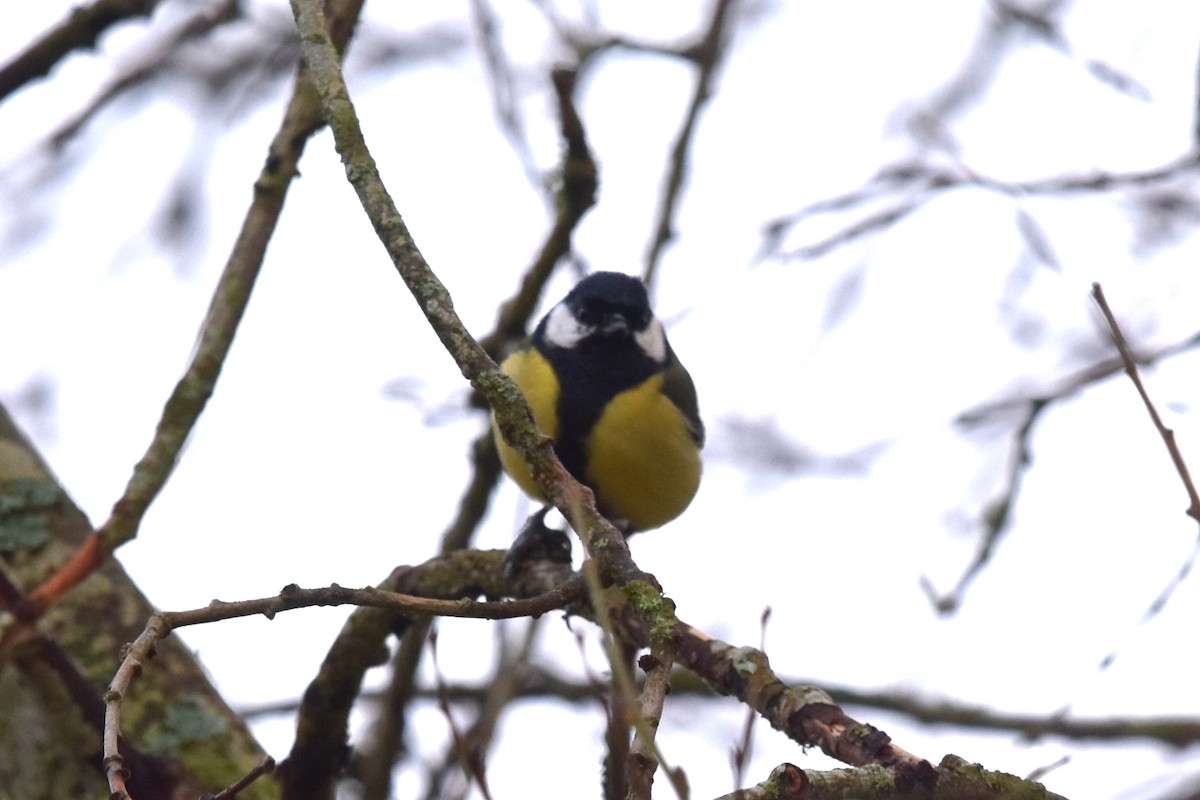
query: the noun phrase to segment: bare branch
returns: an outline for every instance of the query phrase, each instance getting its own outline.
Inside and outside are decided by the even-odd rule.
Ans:
[[[1029,196],[1037,196],[1103,192],[1152,187],[1193,174],[1200,165],[1200,149],[1195,149],[1161,166],[1141,171],[1059,175],[1027,181],[1007,181],[978,173],[959,164],[947,166],[919,161],[904,161],[887,166],[856,190],[810,204],[793,213],[773,220],[765,225],[758,258],[805,259],[821,257],[842,246],[891,227],[943,192],[964,188],[982,188],[1018,199]],[[881,210],[868,210],[833,233],[812,243],[785,250],[781,247],[789,233],[811,217],[833,213],[850,214],[869,204],[883,205]]]
[[[654,739],[662,717],[666,697],[670,690],[671,664],[662,648],[652,648],[651,653],[641,657],[639,665],[647,675],[640,694],[639,712],[633,742],[629,752],[627,772],[629,777],[630,796],[639,800],[650,800],[654,774],[659,763],[663,763],[667,775],[678,797],[683,800],[688,796],[686,781],[680,771],[667,765]]]
[[[1012,512],[1019,498],[1024,475],[1032,462],[1032,437],[1040,416],[1052,406],[1074,396],[1088,387],[1106,380],[1125,369],[1124,363],[1120,357],[1102,359],[1081,369],[1061,380],[1055,386],[1041,393],[1001,400],[963,412],[956,420],[957,424],[964,427],[975,425],[1001,414],[1017,413],[1020,420],[1012,433],[1004,486],[999,493],[986,507],[981,515],[982,535],[975,556],[951,591],[940,594],[927,577],[921,578],[921,586],[937,611],[945,615],[957,611],[971,582],[989,562],[995,548],[1006,534],[1012,519]],[[1156,350],[1131,355],[1135,364],[1151,364],[1200,346],[1200,332]],[[1191,567],[1185,564],[1180,580]]]
[[[220,0],[215,5],[197,12],[175,26],[131,67],[107,84],[88,104],[73,115],[50,136],[50,144],[57,149],[77,135],[82,128],[113,100],[150,79],[160,68],[164,62],[173,57],[186,42],[205,36],[222,25],[237,19],[241,12],[239,0]]]
[[[729,48],[733,28],[732,19],[736,4],[733,0],[714,0],[713,11],[706,32],[701,40],[685,51],[697,68],[696,81],[684,121],[676,137],[668,162],[669,168],[661,196],[653,237],[647,254],[642,276],[647,286],[653,286],[662,253],[675,236],[675,219],[685,176],[689,165],[689,154],[701,112],[711,97],[717,72]]]
[[[556,265],[570,253],[573,233],[582,218],[595,203],[598,175],[582,121],[575,106],[576,72],[568,69],[555,69],[551,75],[559,110],[560,132],[563,143],[563,159],[560,169],[562,182],[558,192],[557,214],[553,225],[534,262],[526,271],[516,295],[502,303],[494,330],[480,340],[479,345],[494,358],[502,358],[505,350],[512,342],[524,336],[545,284]]]
[[[448,702],[439,687],[438,705],[450,729],[454,748],[457,754],[457,761],[470,777],[474,779],[485,800],[493,800],[486,777],[486,773],[480,752],[470,748],[465,737],[456,723]],[[437,635],[435,630],[429,636],[429,649],[433,662],[435,676],[438,686],[442,686],[442,676],[437,656]]]
[[[516,82],[512,65],[508,58],[501,41],[500,23],[491,5],[485,0],[471,0],[472,20],[475,27],[492,97],[493,111],[500,129],[508,141],[522,167],[528,182],[545,195],[546,185],[539,172],[518,106]]]
[[[191,363],[168,399],[148,449],[136,466],[122,497],[116,502],[108,519],[61,568],[31,594],[31,598],[43,611],[95,569],[111,552],[136,536],[143,516],[173,472],[181,450],[212,393],[248,301],[308,137],[324,125],[320,107],[309,83],[299,76],[283,122],[271,145],[263,168],[255,182],[255,195],[210,303]],[[362,3],[351,0],[344,11],[336,12],[335,30],[342,32],[335,46],[343,48],[353,27],[343,17],[355,18]]]
[[[149,16],[160,0],[97,0],[89,5],[73,9],[65,18],[0,69],[0,102],[27,83],[45,76],[62,59],[75,50],[93,47],[101,34],[113,25],[133,17]]]
[[[821,681],[822,688],[840,705],[871,708],[901,714],[919,723],[992,731],[1008,731],[1032,742],[1050,736],[1087,742],[1101,742],[1140,739],[1167,745],[1174,748],[1184,748],[1200,743],[1200,719],[1192,717],[1106,717],[1102,719],[1075,718],[1062,714],[1014,714],[944,698],[922,697],[903,690],[872,691]],[[552,699],[569,703],[593,705],[600,690],[595,684],[569,681],[542,670],[532,669],[522,677],[517,698]],[[687,670],[675,669],[672,674],[670,694],[711,699],[714,695],[706,683]],[[484,703],[489,686],[460,685],[443,686],[443,691],[452,702],[475,704]],[[291,701],[244,708],[240,711],[246,718],[295,713],[298,703]],[[428,701],[435,695],[431,688],[422,687],[415,691],[415,697]],[[789,685],[811,684],[812,680],[788,677],[783,682]],[[365,699],[376,699],[378,694],[364,693]]]
[[[432,627],[433,618],[416,621],[405,631],[391,661],[391,674],[387,687],[376,698],[375,717],[355,760],[354,772],[362,783],[362,800],[388,800],[392,795],[392,776],[397,759],[403,747],[403,733],[408,719],[407,708],[415,692],[415,674]]]
[[[1200,496],[1190,475],[1187,465],[1177,444],[1174,431],[1164,424],[1146,389],[1140,378],[1136,361],[1104,296],[1100,283],[1093,283],[1092,295],[1104,316],[1126,371],[1138,392],[1156,429],[1161,437],[1188,495],[1189,505],[1185,513],[1200,523]]]
[[[460,573],[458,580],[442,590],[460,599],[448,600],[371,588],[352,590],[337,586],[307,590],[294,586],[285,587],[279,595],[253,600],[230,602],[214,601],[205,607],[181,612],[162,612],[152,617],[139,637],[128,649],[105,697],[104,763],[113,797],[129,797],[126,781],[129,775],[123,755],[119,749],[122,699],[153,654],[155,643],[177,628],[260,614],[270,619],[280,612],[315,606],[351,604],[410,616],[427,614],[497,619],[541,614],[565,606],[582,598],[585,589],[581,580],[567,580],[538,598],[497,602],[477,602],[470,599],[468,587],[482,576],[477,572],[481,563],[489,566],[496,580],[500,580],[502,551],[489,554],[461,551],[455,555],[436,558],[419,569],[408,569],[400,575],[419,588],[422,577],[426,575],[439,582],[451,574]],[[285,779],[296,770],[285,763],[283,769]]]
[[[250,771],[242,778],[230,786],[215,795],[202,797],[201,800],[234,800],[240,793],[251,785],[259,778],[272,773],[275,767],[275,762],[273,758],[268,756],[258,765]]]

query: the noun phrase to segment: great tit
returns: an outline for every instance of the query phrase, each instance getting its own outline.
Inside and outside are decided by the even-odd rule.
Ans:
[[[681,514],[696,494],[701,476],[700,450],[705,439],[694,384],[668,343],[662,324],[652,313],[646,289],[639,279],[615,272],[597,272],[585,278],[542,318],[529,341],[500,365],[526,395],[540,430],[554,441],[554,449],[570,474],[593,490],[599,510],[629,533],[660,527]],[[532,497],[543,499],[522,457],[505,442],[493,424],[495,440],[506,472]]]

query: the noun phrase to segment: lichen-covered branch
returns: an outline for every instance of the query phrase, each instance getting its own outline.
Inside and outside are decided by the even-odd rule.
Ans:
[[[91,535],[91,526],[5,411],[0,406],[0,606],[4,607],[0,664],[0,737],[15,746],[0,748],[0,786],[14,797],[98,797],[105,794],[101,761],[105,687],[119,666],[121,644],[131,641],[154,610],[114,558],[106,561],[42,616],[24,594],[24,587],[34,586]],[[230,784],[260,763],[265,756],[239,716],[228,708],[190,652],[179,640],[169,639],[157,645],[163,664],[143,679],[143,692],[126,702],[127,718],[120,755],[131,771],[128,788],[143,798],[193,796]],[[258,782],[240,795],[246,800],[269,800],[277,795],[272,782]]]
[[[598,513],[591,492],[572,478],[555,455],[551,442],[538,431],[523,395],[467,330],[455,311],[448,292],[423,257],[385,187],[364,138],[341,72],[340,59],[329,37],[321,4],[310,0],[293,0],[292,6],[300,32],[305,63],[319,95],[348,179],[393,263],[432,328],[466,379],[484,396],[495,413],[498,427],[507,441],[524,456],[540,489],[571,523],[589,551],[601,565],[607,582],[620,582],[638,579],[642,574],[630,558],[623,536]]]
[[[773,769],[767,780],[753,787],[724,795],[716,800],[839,800],[850,797],[860,800],[1009,800],[1016,797],[1025,800],[1064,800],[1061,796],[1048,791],[1041,784],[1004,773],[990,771],[949,754],[935,767],[927,763],[916,766],[905,764],[889,767],[874,766],[855,770],[807,771],[786,762]]]

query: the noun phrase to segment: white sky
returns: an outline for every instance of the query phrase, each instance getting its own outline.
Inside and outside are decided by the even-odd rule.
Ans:
[[[1137,620],[1194,546],[1184,492],[1128,381],[1114,378],[1049,411],[1040,421],[1015,525],[953,619],[937,619],[917,584],[922,575],[948,590],[974,552],[977,513],[997,492],[1009,445],[1004,427],[965,437],[949,424],[965,408],[1046,387],[1083,365],[1079,348],[1098,342],[1087,288],[1098,279],[1136,344],[1167,345],[1196,330],[1196,243],[1186,228],[1169,248],[1138,252],[1128,205],[1119,194],[1021,200],[1049,237],[1060,269],[1029,264],[1013,198],[974,189],[944,194],[894,229],[815,261],[753,264],[765,221],[858,186],[882,165],[912,152],[901,123],[956,72],[979,30],[982,3],[787,3],[741,33],[695,143],[694,169],[656,295],[674,346],[694,375],[712,437],[701,495],[682,519],[633,543],[638,563],[658,576],[688,622],[737,644],[756,644],[762,607],[774,608],[766,640],[776,670],[820,682],[905,689],[1012,712],[1051,713],[1068,705],[1081,717],[1198,714],[1195,581],[1185,583],[1162,615],[1142,627]],[[415,309],[346,185],[327,133],[312,141],[221,381],[174,477],[120,558],[154,602],[169,610],[273,593],[286,583],[362,585],[430,556],[466,481],[466,446],[485,421],[461,409],[466,387]],[[39,161],[35,145],[122,64],[140,29],[128,26],[0,108],[0,238],[30,211],[47,227],[0,263],[0,399],[16,412],[78,503],[98,522],[119,495],[187,358],[287,92],[222,130],[214,120],[197,135],[187,92],[109,109],[69,151],[82,167],[57,191],[21,189]],[[1029,45],[1007,60],[990,92],[956,126],[966,168],[1007,180],[1158,166],[1187,151],[1194,118],[1198,7],[1165,0],[1140,4],[1088,3],[1065,16],[1072,55]],[[543,207],[493,123],[485,78],[475,55],[351,83],[368,138],[401,211],[472,331],[484,333],[548,228]],[[680,65],[643,56],[609,58],[584,86],[580,106],[601,170],[601,201],[582,224],[576,246],[594,268],[641,269],[665,157],[691,83]],[[887,730],[901,746],[935,761],[948,751],[1018,775],[1069,756],[1045,783],[1073,798],[1151,798],[1200,768],[1195,752],[1174,753],[1140,742],[1103,746],[915,727],[907,719],[850,708],[850,714]],[[317,610],[221,624],[185,634],[234,705],[298,697],[347,611]],[[488,772],[495,796],[548,796],[566,778],[593,790],[601,714],[526,703],[510,710]],[[664,724],[664,752],[687,771],[696,798],[730,790],[726,755],[743,717],[735,704],[671,703]],[[194,137],[214,133],[203,243],[183,260],[145,234]],[[869,472],[750,473],[734,421],[764,422],[829,458],[880,447]],[[1147,372],[1148,386],[1200,472],[1194,354]],[[483,675],[489,657],[480,622],[443,625],[440,664],[453,677]],[[528,86],[540,86],[546,38],[528,4],[518,4],[506,33]],[[650,16],[642,3],[604,3],[612,28],[668,40],[690,29],[674,12]],[[371,5],[368,18],[398,31],[468,14],[467,3]],[[48,2],[10,10],[0,31],[0,54],[10,53],[70,7]],[[749,775],[759,781],[780,760],[823,769],[832,763],[763,728]],[[539,88],[522,104],[540,167],[551,169],[558,155],[549,96]],[[504,547],[528,505],[506,484],[478,545]],[[562,731],[561,773],[530,784],[528,742],[543,744],[548,723]],[[543,660],[578,674],[579,657],[565,625],[545,622]],[[1088,76],[1089,58],[1125,71],[1150,92],[1149,102],[1115,92]],[[446,727],[435,709],[422,710],[412,728],[418,753],[440,753]],[[44,376],[55,382],[52,419],[22,415],[22,392]],[[279,758],[290,746],[291,720],[270,720],[257,730]],[[848,217],[806,225],[792,245],[812,242]],[[400,379],[414,397],[399,401],[384,391]],[[396,796],[412,796],[417,774],[405,772]],[[1038,331],[1029,347],[1014,343],[1015,329]],[[1095,665],[1116,647],[1121,656],[1104,674]],[[836,292],[851,304],[831,322]],[[548,302],[570,285],[555,281]]]

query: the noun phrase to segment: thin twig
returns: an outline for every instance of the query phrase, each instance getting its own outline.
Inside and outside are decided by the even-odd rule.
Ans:
[[[652,796],[651,789],[656,768],[661,763],[679,799],[686,800],[688,793],[686,780],[680,771],[666,764],[655,739],[662,717],[666,697],[670,690],[671,662],[663,648],[654,648],[640,659],[639,664],[647,675],[640,696],[638,719],[635,726],[635,736],[629,752],[627,772],[629,777],[630,796],[636,800],[650,800]]]
[[[1195,171],[1200,165],[1200,147],[1156,167],[1132,172],[1099,172],[1058,175],[1024,181],[1007,181],[975,172],[960,165],[949,167],[917,161],[898,162],[883,168],[856,190],[815,202],[765,225],[757,259],[809,259],[821,257],[842,246],[891,227],[943,193],[962,188],[980,188],[1017,198],[1041,195],[1095,193],[1155,186]],[[847,213],[872,203],[884,204],[884,208],[862,216],[816,242],[784,251],[780,249],[788,234],[801,223],[815,216],[836,213]]]
[[[107,520],[60,569],[32,592],[30,597],[43,611],[88,575],[113,551],[136,536],[143,516],[173,472],[187,438],[211,396],[247,304],[307,140],[323,123],[322,111],[310,84],[299,75],[282,124],[270,146],[266,161],[255,182],[254,197],[212,297],[191,362],[166,403],[151,442]],[[350,31],[344,23],[345,32],[336,45],[343,48]]]
[[[484,768],[486,754],[492,743],[504,709],[514,700],[519,698],[530,668],[530,662],[541,620],[531,620],[518,647],[512,648],[507,645],[508,638],[503,635],[505,628],[498,628],[500,643],[498,664],[493,677],[482,690],[477,703],[476,718],[462,736],[462,746],[466,748],[470,758]],[[431,769],[424,796],[428,800],[434,800],[454,796],[445,786],[447,778],[458,771],[461,759],[459,743],[452,743],[436,766]],[[453,704],[459,699],[456,694],[439,676],[432,694],[439,707],[444,703]],[[466,796],[464,790],[458,796]]]
[[[387,687],[375,699],[374,719],[363,744],[358,747],[356,776],[361,784],[361,797],[365,800],[387,800],[393,796],[392,778],[397,758],[403,747],[403,734],[408,719],[407,710],[415,691],[415,674],[433,624],[433,617],[417,621],[405,631],[391,660],[391,673]]]
[[[947,614],[957,611],[970,584],[986,565],[1011,524],[1014,510],[1019,500],[1025,474],[1032,463],[1032,438],[1038,420],[1053,406],[1111,377],[1124,369],[1124,361],[1119,357],[1100,359],[1058,381],[1053,387],[1033,395],[1021,395],[986,404],[964,412],[955,421],[962,427],[973,426],[1000,415],[1018,414],[1020,421],[1013,431],[1005,483],[998,495],[986,505],[981,515],[982,537],[974,557],[950,592],[940,593],[928,577],[921,577],[921,587],[938,613]],[[1131,356],[1136,364],[1152,364],[1200,346],[1200,332],[1172,344]],[[1183,572],[1191,568],[1185,564]]]
[[[494,10],[486,0],[471,0],[472,17],[492,99],[493,111],[500,129],[516,155],[530,185],[538,190],[546,201],[550,199],[545,182],[539,172],[518,105],[518,93],[512,65],[503,47],[499,21]]]
[[[291,585],[274,597],[234,602],[214,601],[206,607],[176,612],[161,612],[151,617],[142,633],[128,649],[111,683],[105,698],[106,709],[103,741],[104,763],[113,797],[130,797],[125,782],[128,776],[118,745],[120,733],[122,698],[154,652],[154,644],[176,628],[260,614],[272,619],[276,613],[309,607],[350,604],[415,614],[499,619],[520,616],[534,616],[567,605],[583,596],[582,581],[569,581],[536,598],[498,602],[477,602],[466,598],[455,601],[432,599],[371,588],[352,590],[337,586],[306,590]]]
[[[743,786],[752,750],[755,724],[758,718],[753,710],[748,707],[740,741],[734,745],[731,755],[731,759],[733,771],[733,786]],[[767,606],[763,611],[760,617],[760,636],[759,649],[765,652],[766,648],[765,639],[767,627],[772,613],[771,607]]]
[[[728,50],[734,25],[730,23],[735,10],[736,0],[715,0],[712,14],[705,35],[690,51],[691,59],[697,68],[696,81],[684,121],[676,137],[669,159],[669,170],[664,184],[653,234],[642,275],[644,282],[649,286],[653,286],[663,252],[675,235],[675,219],[685,176],[689,167],[689,154],[701,112],[711,97],[717,72]]]
[[[248,616],[263,615],[269,619],[278,613],[306,607],[351,605],[376,608],[409,614],[496,620],[538,616],[567,606],[583,597],[583,584],[579,581],[568,581],[545,593],[532,598],[495,601],[477,601],[466,597],[456,600],[433,599],[406,593],[391,592],[372,587],[349,589],[335,584],[328,587],[304,589],[291,584],[278,595],[250,600],[227,602],[216,600],[204,607],[182,612],[162,612],[173,628],[208,623]]]
[[[1100,283],[1092,283],[1092,294],[1105,319],[1126,371],[1138,392],[1155,427],[1163,441],[1188,495],[1189,505],[1185,513],[1200,523],[1200,494],[1192,480],[1187,465],[1177,444],[1174,431],[1164,424],[1140,377],[1136,361],[1104,296]]]
[[[984,706],[971,705],[946,698],[917,696],[903,691],[873,691],[822,682],[822,688],[840,705],[876,709],[902,715],[922,724],[989,731],[1007,731],[1029,741],[1052,737],[1088,742],[1143,740],[1179,749],[1200,744],[1200,718],[1183,716],[1167,717],[1106,717],[1102,719],[1073,718],[1055,714],[1006,714]],[[602,691],[594,677],[585,682],[572,681],[541,670],[531,669],[523,677],[516,699],[542,700],[551,699],[566,703],[593,705]],[[682,668],[672,672],[671,694],[702,699],[718,697],[694,674]],[[442,688],[452,703],[483,704],[491,686],[454,684]],[[239,708],[239,712],[245,719],[294,714],[298,705],[296,700]],[[421,687],[414,691],[417,698],[426,701],[434,698],[434,689]],[[811,680],[787,677],[782,680],[787,685],[811,684]],[[363,699],[379,699],[378,693],[364,692]]]
[[[492,800],[484,766],[480,754],[469,746],[467,738],[461,731],[455,720],[448,701],[439,690],[438,697],[438,706],[447,722],[458,758],[458,762],[466,773],[475,780],[480,792],[486,800]],[[433,663],[435,679],[439,687],[443,685],[442,675],[437,656],[437,636],[435,630],[429,636],[429,650]]]
[[[1168,452],[1189,498],[1189,505],[1185,513],[1200,523],[1200,498],[1184,458],[1177,444],[1174,431],[1163,422],[1140,377],[1136,360],[1107,302],[1100,283],[1093,283],[1092,294],[1104,317],[1123,364]],[[1200,555],[1200,537],[1196,538],[1192,550],[1175,573],[1145,610],[1139,623],[1143,624],[1158,614],[1167,604],[1177,588],[1187,579]],[[1115,648],[1102,658],[1099,665],[1100,670],[1108,669],[1116,659],[1118,652]]]
[[[272,757],[268,756],[244,776],[233,784],[215,795],[206,795],[200,800],[233,800],[260,777],[270,774],[275,769],[275,761]]]
[[[220,0],[215,5],[201,9],[181,22],[176,23],[133,64],[109,82],[82,108],[73,114],[48,137],[49,146],[57,150],[61,149],[93,119],[114,100],[148,81],[158,73],[164,63],[178,54],[182,46],[207,35],[219,27],[238,19],[242,9],[238,0]]]
[[[1009,530],[1024,477],[1033,459],[1031,442],[1035,425],[1045,410],[1050,407],[1052,400],[1044,398],[1033,398],[1027,401],[1022,420],[1012,435],[1004,488],[1000,495],[988,504],[981,515],[983,530],[974,556],[950,592],[940,596],[927,575],[920,578],[921,587],[938,613],[944,615],[952,614],[958,610],[970,585],[989,563],[996,548]]]
[[[130,774],[120,751],[121,712],[123,695],[128,691],[133,679],[141,674],[145,662],[154,655],[154,644],[170,631],[170,627],[162,616],[157,614],[151,617],[141,635],[129,646],[105,696],[105,722],[103,736],[103,764],[108,781],[111,800],[127,800],[131,798],[126,782]]]
[[[512,342],[524,336],[543,289],[553,270],[571,251],[573,233],[584,216],[595,203],[598,180],[598,170],[589,146],[584,126],[575,105],[576,72],[570,69],[560,68],[552,71],[551,78],[558,107],[563,154],[559,169],[561,180],[557,195],[557,212],[552,228],[534,260],[525,273],[517,293],[501,304],[494,330],[479,341],[480,346],[495,359],[503,358]]]

